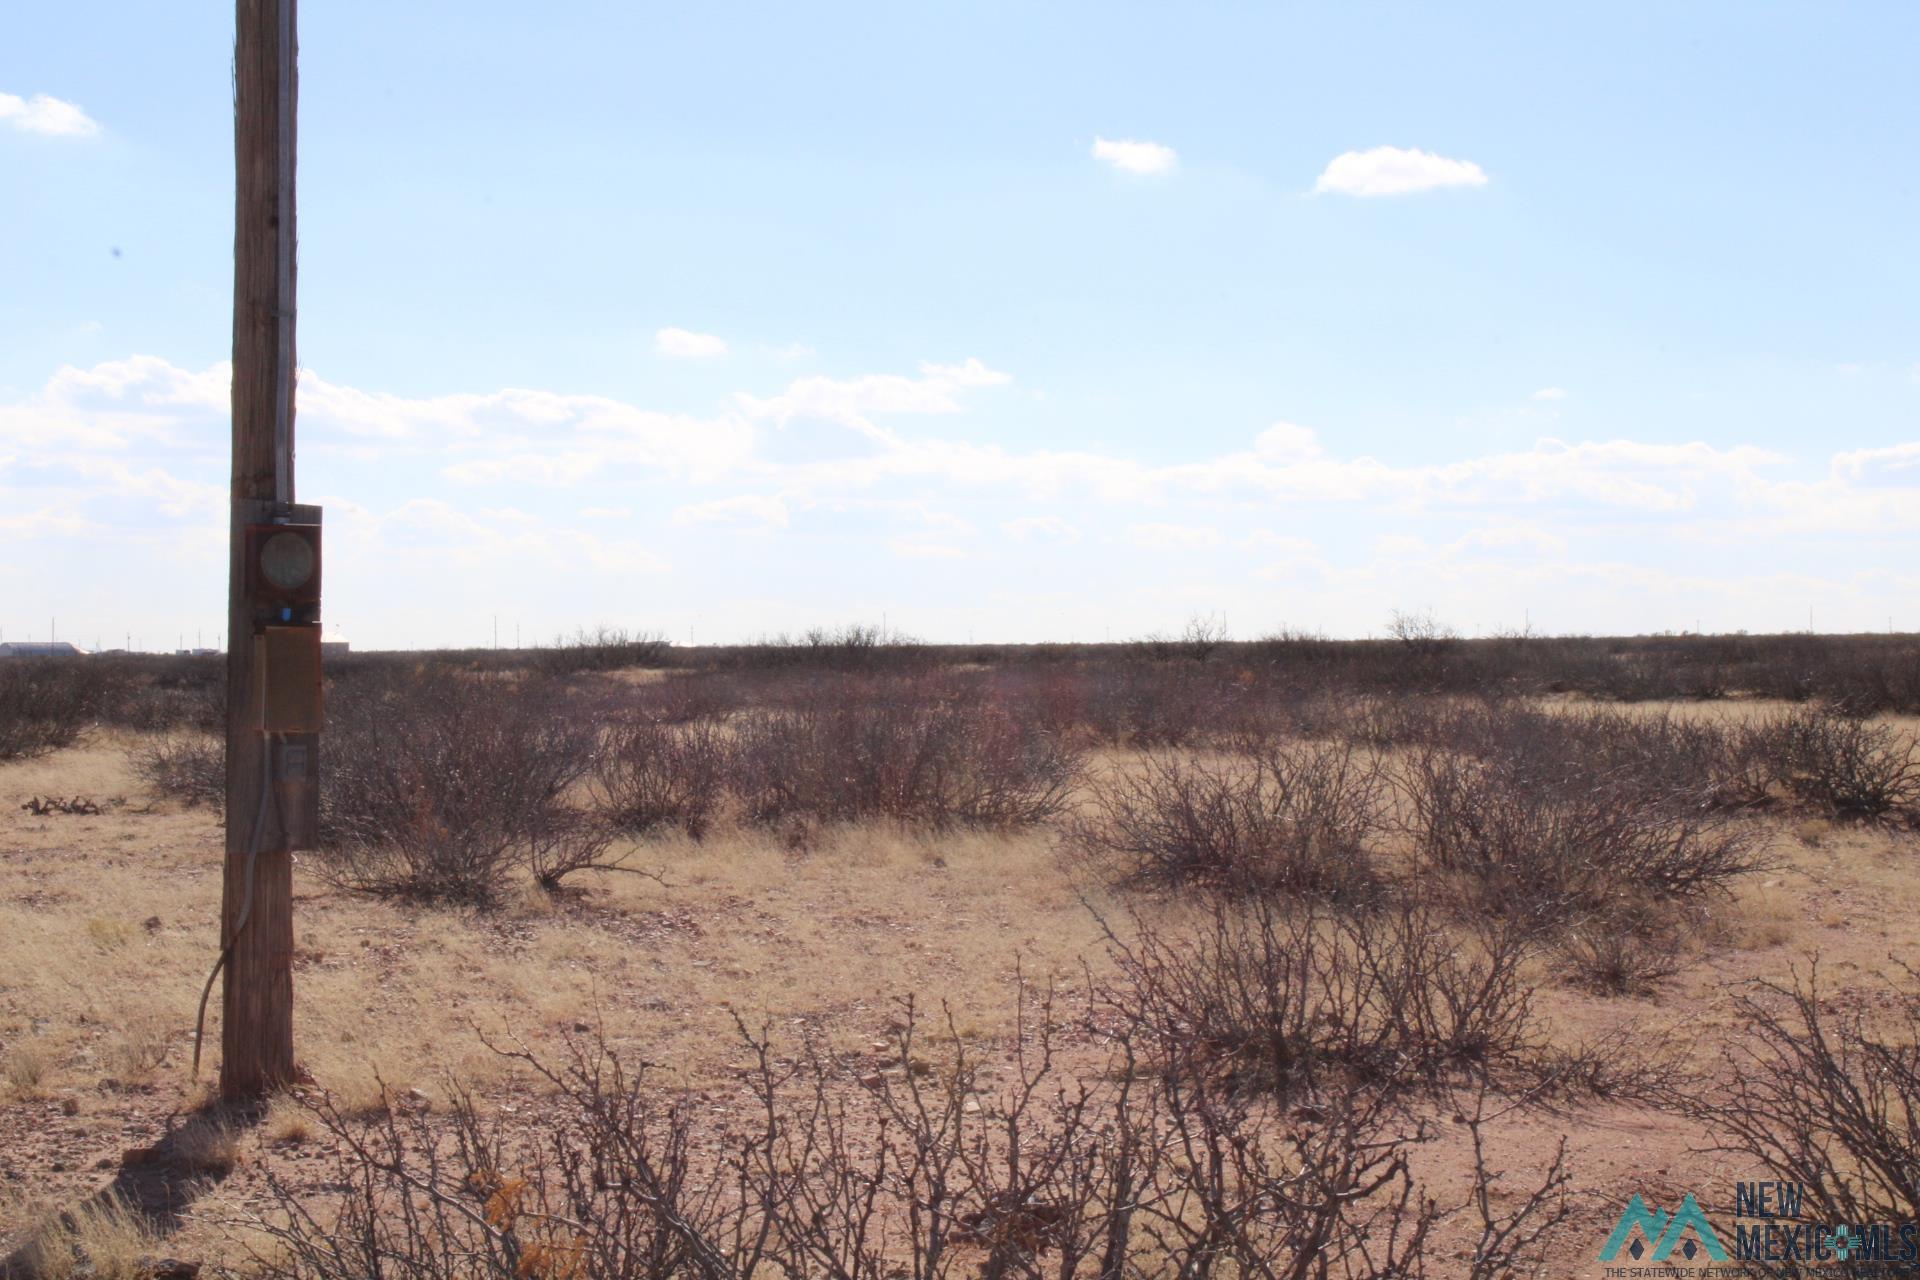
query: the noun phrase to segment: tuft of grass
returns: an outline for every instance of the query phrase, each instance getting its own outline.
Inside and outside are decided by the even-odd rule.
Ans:
[[[4,1078],[14,1096],[23,1100],[33,1099],[42,1096],[42,1087],[53,1064],[53,1055],[41,1039],[34,1037],[17,1041],[9,1047],[0,1063],[0,1077]]]
[[[27,1245],[21,1252],[27,1275],[43,1280],[139,1280],[148,1275],[158,1239],[145,1218],[115,1191],[99,1199],[61,1213],[40,1205],[26,1207],[31,1214]]]
[[[1680,970],[1682,957],[1678,939],[1666,931],[1643,932],[1621,927],[1615,922],[1599,922],[1572,927],[1555,947],[1566,977],[1575,985],[1601,995],[1647,997],[1655,994],[1660,983]]]
[[[295,1099],[284,1095],[274,1098],[262,1127],[262,1135],[269,1144],[282,1145],[299,1145],[311,1141],[316,1133],[311,1113]]]
[[[111,1035],[104,1048],[103,1062],[109,1074],[124,1081],[143,1082],[150,1080],[164,1064],[170,1050],[172,1037],[169,1024],[156,1014],[133,1015]]]
[[[137,927],[126,920],[113,917],[96,916],[86,919],[85,926],[88,937],[100,951],[108,953],[115,952],[129,945],[137,934]]]

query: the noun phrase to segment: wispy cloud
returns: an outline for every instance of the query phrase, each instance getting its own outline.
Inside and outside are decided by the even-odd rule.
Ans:
[[[1050,541],[1062,543],[1076,543],[1080,537],[1079,531],[1065,519],[1052,515],[1021,517],[1003,522],[1000,527],[1007,536],[1019,541]]]
[[[964,559],[968,555],[963,549],[946,544],[895,538],[888,541],[888,547],[892,554],[900,558],[945,560]]]
[[[1490,180],[1478,164],[1418,150],[1383,146],[1364,151],[1351,151],[1341,154],[1328,164],[1316,182],[1315,193],[1334,193],[1360,197],[1377,197],[1418,193],[1446,187],[1479,187]]]
[[[1547,402],[1564,400],[1568,393],[1562,388],[1555,386],[1549,386],[1536,391],[1530,396],[1531,400],[1538,402]]]
[[[676,327],[667,327],[657,330],[654,339],[654,347],[659,354],[678,359],[712,359],[726,355],[728,350],[726,341],[717,335],[700,333]]]
[[[457,596],[510,579],[524,588],[580,573],[679,574],[676,600],[696,596],[723,550],[702,548],[724,530],[768,530],[769,566],[786,553],[780,530],[820,518],[862,567],[942,561],[1007,582],[1008,600],[1039,589],[1065,601],[1072,586],[1045,582],[1045,546],[1072,546],[1091,574],[1118,573],[1131,588],[1206,603],[1207,593],[1285,581],[1303,600],[1339,581],[1326,616],[1369,620],[1421,593],[1442,590],[1493,616],[1520,586],[1604,624],[1609,609],[1650,609],[1635,592],[1687,593],[1664,579],[1675,541],[1742,548],[1761,561],[1805,534],[1870,534],[1883,568],[1907,561],[1920,528],[1920,442],[1889,442],[1798,460],[1753,445],[1620,439],[1562,440],[1427,459],[1367,456],[1337,445],[1342,434],[1272,419],[1237,448],[1190,447],[1149,457],[1125,449],[1051,450],[982,438],[1003,373],[975,360],[923,364],[917,372],[798,379],[764,397],[728,396],[708,414],[667,413],[612,398],[523,389],[410,398],[341,385],[302,370],[299,405],[307,492],[327,504],[340,584],[418,573]],[[37,392],[0,401],[0,512],[15,512],[3,530],[56,554],[83,557],[105,539],[138,547],[153,580],[215,554],[225,527],[226,366],[189,371],[152,356],[59,370]],[[860,430],[782,433],[782,425],[806,417],[864,424]],[[1372,529],[1391,535],[1369,569],[1358,548]],[[771,597],[798,587],[748,571],[748,582]],[[1769,608],[1765,595],[1732,594],[1728,608]],[[1613,594],[1589,597],[1567,585],[1597,581]],[[1891,589],[1876,579],[1847,598]]]
[[[1096,137],[1091,150],[1092,156],[1123,172],[1140,175],[1159,175],[1169,173],[1176,167],[1178,158],[1174,149],[1159,143],[1143,140],[1118,140]]]
[[[48,136],[67,137],[91,137],[101,132],[100,125],[76,104],[44,94],[37,94],[29,99],[0,91],[0,122],[18,131]]]
[[[1148,549],[1167,550],[1196,550],[1213,548],[1221,545],[1224,540],[1219,530],[1211,527],[1163,523],[1130,524],[1127,529],[1127,539],[1132,545]]]
[[[888,414],[946,414],[960,411],[959,393],[966,390],[1007,385],[1011,376],[991,368],[973,357],[956,366],[922,362],[919,378],[882,373],[839,379],[822,376],[795,380],[783,394],[763,399],[741,393],[735,401],[750,418],[770,421],[781,427],[796,419],[814,418],[839,423],[878,440],[892,442],[892,435],[874,424],[873,416]]]
[[[785,502],[776,497],[757,495],[742,495],[682,506],[673,511],[672,522],[677,525],[727,525],[753,527],[785,527],[789,521],[789,511]]]

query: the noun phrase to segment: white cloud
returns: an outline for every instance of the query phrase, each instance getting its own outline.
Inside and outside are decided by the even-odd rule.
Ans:
[[[1884,487],[1920,487],[1920,440],[1885,447],[1851,451],[1835,455],[1832,461],[1833,474],[1848,483]]]
[[[1037,540],[1070,543],[1079,542],[1080,534],[1074,526],[1060,516],[1046,515],[1022,517],[1003,522],[1000,527],[1007,536],[1019,541]]]
[[[959,391],[1004,385],[1011,381],[1010,375],[990,368],[972,357],[959,366],[922,362],[918,379],[884,373],[841,379],[818,376],[795,380],[783,394],[762,400],[741,392],[735,401],[750,418],[769,420],[781,427],[796,419],[815,418],[840,423],[881,442],[895,443],[893,436],[870,421],[873,414],[948,414],[960,411]]]
[[[1127,540],[1133,545],[1144,548],[1162,550],[1198,550],[1220,546],[1224,539],[1216,528],[1166,523],[1130,524],[1127,529]]]
[[[1143,140],[1112,140],[1097,136],[1091,150],[1092,156],[1121,171],[1139,175],[1158,175],[1170,172],[1177,165],[1177,154],[1173,149],[1162,144]]]
[[[1237,541],[1238,549],[1261,552],[1270,558],[1253,570],[1253,578],[1272,581],[1294,578],[1309,574],[1325,575],[1331,572],[1331,567],[1313,540],[1278,533],[1261,527]]]
[[[887,545],[894,556],[910,559],[964,559],[967,553],[963,550],[949,545],[902,539],[890,539]]]
[[[1242,548],[1278,551],[1298,555],[1316,554],[1318,550],[1317,544],[1311,540],[1295,536],[1278,534],[1269,529],[1259,528],[1246,535],[1239,543]]]
[[[672,513],[672,522],[677,525],[727,524],[743,526],[784,527],[789,523],[789,510],[785,502],[775,497],[759,495],[741,495],[734,497],[681,506]]]
[[[20,131],[48,136],[83,137],[94,136],[100,132],[100,126],[77,105],[45,94],[38,94],[29,99],[6,93],[0,93],[0,122]]]
[[[1209,605],[1284,583],[1290,617],[1365,630],[1392,608],[1431,598],[1464,625],[1503,620],[1519,589],[1552,626],[1683,626],[1694,619],[1674,548],[1696,548],[1695,578],[1725,577],[1725,625],[1779,625],[1761,575],[1712,558],[1738,547],[1743,565],[1803,553],[1807,535],[1855,537],[1862,574],[1913,563],[1920,524],[1920,440],[1884,442],[1799,460],[1747,444],[1563,439],[1430,461],[1357,455],[1339,427],[1273,422],[1226,451],[1207,447],[1200,435],[1172,438],[1171,454],[1057,450],[981,439],[964,411],[1009,375],[970,360],[922,365],[916,373],[798,379],[766,398],[731,397],[707,415],[671,414],[604,397],[515,389],[412,398],[340,385],[308,370],[301,375],[302,494],[327,504],[339,594],[400,642],[442,637],[403,629],[496,588],[563,602],[584,574],[669,572],[659,546],[689,558],[664,601],[699,599],[727,527],[777,529],[801,512],[842,513],[865,562],[845,572],[893,566],[857,589],[913,590],[912,561],[967,559],[1006,579],[1006,599],[1028,600],[1041,543],[1091,545],[1139,590]],[[133,584],[162,583],[187,600],[225,534],[227,367],[184,370],[156,357],[138,356],[55,372],[37,391],[0,400],[0,534],[35,538],[35,554],[12,567],[8,600],[62,591],[53,569],[102,564],[101,545],[124,548]],[[743,586],[761,608],[814,586],[772,578]],[[785,421],[809,414],[859,430],[776,434]],[[1893,589],[1836,578],[1831,599],[1871,601]],[[935,415],[940,432],[892,435],[892,414]],[[1009,619],[1044,632],[1051,606],[1003,605]],[[1397,535],[1368,567],[1360,531]],[[741,610],[740,634],[791,623]],[[1047,585],[1049,602],[1099,587]],[[512,485],[469,492],[452,479]],[[975,541],[977,524],[1003,535]]]
[[[724,356],[728,349],[726,341],[717,335],[699,333],[676,327],[658,329],[654,337],[654,347],[657,352],[668,357],[682,359],[710,359]]]
[[[1539,402],[1559,401],[1567,398],[1567,392],[1562,388],[1555,386],[1549,386],[1536,391],[1530,396],[1531,400]]]
[[[1315,434],[1311,429],[1287,422],[1276,422],[1255,438],[1255,453],[1265,459],[1308,458],[1318,456],[1322,451]]]
[[[1332,160],[1316,181],[1315,193],[1330,192],[1362,197],[1392,196],[1458,186],[1481,187],[1489,181],[1485,172],[1473,162],[1448,158],[1419,150],[1381,146],[1364,152],[1348,151]]]

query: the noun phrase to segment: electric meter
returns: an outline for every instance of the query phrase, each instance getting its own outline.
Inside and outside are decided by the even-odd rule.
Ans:
[[[269,523],[246,525],[245,562],[247,596],[254,608],[256,624],[319,626],[321,584],[320,526],[316,523]]]

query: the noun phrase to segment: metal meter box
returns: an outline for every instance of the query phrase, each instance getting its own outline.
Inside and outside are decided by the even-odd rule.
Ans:
[[[245,530],[246,595],[261,619],[284,625],[318,626],[321,597],[321,544],[319,523],[250,523]]]
[[[270,733],[318,733],[323,727],[323,682],[321,666],[321,632],[318,626],[270,626],[265,627],[256,640],[256,670],[260,685],[258,701],[262,712],[261,730]]]
[[[260,501],[243,504],[237,571],[251,630],[252,674],[245,719],[262,739],[263,799],[269,801],[262,817],[262,848],[297,850],[316,848],[319,822],[319,735],[324,726],[321,612],[321,531],[319,507]]]

